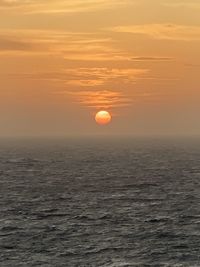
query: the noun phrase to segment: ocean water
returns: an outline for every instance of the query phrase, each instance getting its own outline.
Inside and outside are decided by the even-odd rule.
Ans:
[[[6,140],[0,141],[0,267],[27,267],[32,266],[55,267],[67,266],[72,267],[93,267],[102,266],[107,267],[150,266],[189,267],[200,266],[200,140],[177,140],[115,139],[97,139],[71,140],[26,140],[22,141]]]

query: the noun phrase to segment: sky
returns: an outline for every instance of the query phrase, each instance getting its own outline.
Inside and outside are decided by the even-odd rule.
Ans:
[[[169,134],[184,135],[200,135],[200,74],[200,0],[73,0],[0,0],[0,136],[54,136],[108,134],[149,135]],[[96,112],[103,109],[110,112],[113,118],[112,123],[106,126],[97,125],[94,119]]]

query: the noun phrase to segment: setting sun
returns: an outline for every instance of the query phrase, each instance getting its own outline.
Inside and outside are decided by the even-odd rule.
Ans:
[[[112,117],[111,116],[109,112],[105,111],[100,111],[96,114],[95,118],[96,122],[101,125],[105,125],[111,122]]]

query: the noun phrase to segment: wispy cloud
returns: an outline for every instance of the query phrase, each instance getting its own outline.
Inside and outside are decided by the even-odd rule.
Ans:
[[[4,36],[0,36],[0,52],[7,51],[21,51],[30,50],[32,49],[32,45],[29,43],[25,41],[23,41],[8,37]]]
[[[189,41],[200,40],[200,27],[198,26],[191,26],[172,24],[168,23],[170,24],[148,24],[138,25],[120,26],[112,28],[112,30],[116,32],[127,33],[143,35],[145,35],[151,38],[157,39],[174,40]]]
[[[104,68],[76,68],[74,69],[69,69],[65,70],[66,74],[66,76],[70,78],[69,79],[66,83],[70,85],[81,86],[93,86],[102,85],[110,82],[115,83],[131,83],[135,82],[138,78],[147,73],[149,71],[146,69],[126,69]]]
[[[42,56],[49,55],[58,56],[66,60],[82,62],[83,61],[114,61],[112,62],[121,61],[139,61],[143,62],[146,61],[161,62],[174,60],[168,57],[148,56],[134,56],[129,52],[121,50],[118,46],[117,42],[103,33],[77,32],[58,31],[42,30],[24,30],[3,30],[2,28],[0,35],[0,54],[11,54],[17,56],[44,55]]]
[[[184,66],[190,68],[200,68],[200,64],[192,63],[185,63]]]
[[[191,1],[187,0],[183,1],[185,0],[175,0],[171,1],[167,0],[169,1],[164,1],[163,4],[165,6],[177,8],[182,8],[182,7],[186,8],[184,7],[189,8],[200,8],[200,4],[199,0],[195,0],[197,1],[193,0]]]
[[[100,109],[110,109],[124,107],[128,106],[132,103],[132,99],[127,92],[120,88],[125,84],[131,84],[136,82],[139,78],[144,76],[148,71],[147,69],[129,69],[103,68],[72,68],[66,69],[56,72],[44,72],[26,73],[18,75],[12,75],[16,78],[27,80],[44,80],[44,81],[57,84],[61,90],[56,90],[54,93],[58,95],[62,94],[67,95],[71,95],[75,101],[81,104],[91,108]],[[116,90],[108,90],[104,88],[115,87],[118,89]]]
[[[70,68],[68,69],[61,70],[58,72],[43,72],[27,73],[21,74],[21,78],[25,78],[37,80],[43,80],[55,82],[60,83],[64,86],[69,88],[76,87],[94,87],[107,85],[112,84],[122,85],[121,84],[135,83],[137,79],[144,76],[148,71],[147,69],[125,69],[103,68]]]
[[[114,8],[132,3],[133,3],[133,1],[127,0],[108,0],[110,1],[104,0],[60,0],[37,0],[39,1],[31,0],[0,0],[0,9],[3,9],[7,11],[27,13],[44,13],[48,14],[55,13],[69,13],[84,12],[88,12],[101,9],[105,9]]]
[[[126,53],[115,47],[115,42],[110,38],[101,35],[88,32],[75,32],[59,31],[37,30],[1,30],[0,39],[0,53],[7,54],[11,53],[20,56],[24,55],[39,54],[47,55],[51,54],[55,56],[59,56],[67,60],[82,61],[116,61],[131,60],[131,56]]]
[[[173,59],[174,58],[164,57],[151,57],[145,56],[142,56],[138,57],[132,57],[131,60],[134,61],[172,61]]]
[[[126,96],[121,92],[117,91],[103,90],[99,91],[86,91],[72,92],[72,94],[75,98],[75,101],[77,101],[82,104],[88,107],[98,109],[110,109],[124,107],[128,106],[132,103],[131,99]]]

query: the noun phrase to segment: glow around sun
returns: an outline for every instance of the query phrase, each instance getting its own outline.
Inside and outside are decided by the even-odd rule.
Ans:
[[[109,124],[111,122],[112,118],[111,114],[107,111],[102,110],[102,111],[97,112],[95,118],[95,120],[98,124],[103,125]]]

